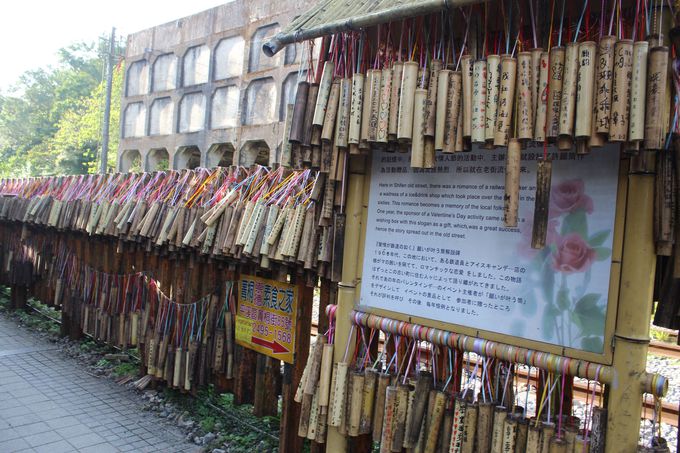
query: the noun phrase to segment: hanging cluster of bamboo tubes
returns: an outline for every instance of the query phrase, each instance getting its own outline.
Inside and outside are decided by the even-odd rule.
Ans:
[[[370,149],[409,152],[412,168],[435,169],[438,153],[469,152],[474,144],[484,148],[507,147],[504,225],[517,227],[522,148],[532,144],[553,145],[560,150],[585,154],[608,143],[618,143],[625,152],[663,149],[670,126],[669,50],[660,38],[663,11],[651,1],[622,5],[620,0],[590,6],[587,1],[566,11],[565,2],[532,0],[480,5],[439,15],[380,25],[360,33],[346,33],[324,38],[315,75],[310,62],[306,81],[300,81],[284,139],[301,165],[319,163],[322,171],[335,171],[323,162],[344,162],[347,154],[367,153]],[[544,247],[547,224],[547,206],[552,169],[547,151],[538,166],[537,187],[545,196],[538,202],[532,245],[536,248]]]
[[[309,170],[292,171],[282,168],[272,170],[258,166],[250,169],[239,167],[133,174],[118,174],[0,180],[0,193],[6,195],[0,199],[0,219],[118,238],[122,240],[145,243],[148,251],[155,247],[191,251],[210,258],[231,257],[250,261],[264,269],[270,269],[275,264],[300,266],[312,279],[313,274],[330,276],[341,267],[342,248],[336,245],[336,238],[343,238],[343,222],[336,221],[342,214],[342,190],[337,197],[332,185],[325,185],[326,175]]]
[[[339,361],[333,365],[334,348],[327,335],[320,335],[312,347],[296,396],[301,408],[299,435],[323,444],[329,427],[350,438],[366,437],[379,444],[381,452],[466,453],[544,453],[604,452],[607,411],[594,404],[597,395],[594,390],[583,420],[573,415],[565,397],[565,386],[571,379],[572,362],[544,355],[537,362],[539,387],[535,392],[535,414],[529,415],[529,399],[531,367],[522,371],[528,378],[520,378],[518,372],[523,365],[485,355],[492,345],[477,339],[473,348],[477,352],[466,354],[464,349],[449,347],[454,337],[465,344],[466,338],[443,331],[355,311],[352,315],[353,326],[350,339],[355,332],[357,348],[352,341]],[[594,381],[606,377],[601,366],[593,365]],[[588,373],[589,367],[578,367],[580,373]],[[602,394],[601,383],[598,394]]]

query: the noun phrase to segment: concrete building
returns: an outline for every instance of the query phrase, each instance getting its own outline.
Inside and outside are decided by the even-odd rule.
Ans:
[[[255,162],[265,165],[274,163],[281,143],[286,104],[292,102],[298,75],[302,45],[292,46],[269,59],[262,51],[262,43],[312,4],[314,0],[237,0],[169,23],[132,34],[128,37],[126,52],[126,71],[121,109],[120,142],[118,153],[118,167],[119,171],[192,168],[235,164],[250,165]]]

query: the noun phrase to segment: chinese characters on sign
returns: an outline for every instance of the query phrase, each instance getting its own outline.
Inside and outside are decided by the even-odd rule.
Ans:
[[[618,151],[613,145],[584,156],[568,153],[554,153],[549,228],[546,248],[534,251],[530,246],[536,174],[536,162],[544,153],[539,147],[522,150],[519,228],[506,228],[503,223],[505,149],[489,150],[474,149],[471,153],[438,154],[435,171],[411,169],[406,155],[374,151],[361,292],[361,305],[515,336],[598,353],[603,351],[618,175]]]
[[[296,287],[290,284],[248,275],[242,275],[239,284],[238,310],[236,316],[236,343],[240,345],[288,363],[293,363],[294,356],[296,316],[298,296]]]

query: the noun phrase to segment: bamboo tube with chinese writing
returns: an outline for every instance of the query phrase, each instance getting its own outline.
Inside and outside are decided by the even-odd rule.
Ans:
[[[578,426],[567,425],[564,431],[564,438],[567,444],[567,452],[573,452],[575,447],[576,438],[578,434]]]
[[[403,143],[410,143],[413,134],[414,114],[414,106],[417,83],[418,67],[418,63],[413,61],[409,61],[403,64],[402,80],[400,90],[398,118],[397,135],[398,140]]]
[[[500,84],[495,123],[494,142],[494,146],[507,146],[514,109],[517,64],[517,60],[509,55],[504,55],[501,57],[500,76]]]
[[[304,131],[304,121],[310,84],[307,81],[298,82],[291,123],[291,131],[288,140],[293,143],[300,143],[303,141]]]
[[[369,77],[370,99],[368,125],[368,142],[372,142],[374,143],[378,141],[378,126],[380,110],[381,96],[382,71],[378,69],[368,71]]]
[[[563,80],[562,87],[562,96],[560,104],[560,114],[559,135],[561,138],[572,139],[574,131],[574,124],[578,83],[579,59],[579,44],[575,42],[567,43],[565,54],[565,59]]]
[[[519,445],[518,440],[518,422],[513,418],[508,416],[504,420],[502,428],[502,440],[498,451],[501,453],[515,453],[518,449]],[[524,447],[518,451],[524,452]]]
[[[371,69],[367,73],[364,79],[363,90],[363,103],[360,107],[361,117],[361,123],[359,147],[363,148],[368,146],[369,128],[373,92],[371,86],[375,78],[375,70]],[[356,152],[356,148],[353,151],[354,154]]]
[[[403,440],[403,447],[411,449],[415,447],[415,444],[411,444],[409,436],[411,426],[413,422],[414,412],[413,408],[415,403],[415,386],[413,380],[409,384],[408,402],[406,411],[405,428],[405,432]]]
[[[470,55],[463,55],[460,60],[461,68],[461,74],[462,78],[461,82],[462,88],[462,114],[463,138],[470,138],[472,134],[473,98],[473,88],[474,66]]]
[[[382,418],[382,424],[380,430],[380,436],[378,440],[380,443],[380,453],[391,453],[394,424],[396,420],[397,390],[397,386],[387,386],[385,390],[384,411]],[[374,425],[374,435],[373,440],[376,441],[375,438],[376,429]],[[373,420],[377,422],[377,418]]]
[[[593,93],[595,73],[596,52],[597,48],[596,43],[592,41],[586,41],[579,44],[578,55],[578,84],[576,94],[576,106],[575,135],[577,139],[585,140],[591,136],[593,125]]]
[[[562,438],[556,437],[552,437],[548,442],[546,439],[546,443],[550,442],[548,450],[543,449],[548,453],[568,453],[567,446],[567,442]]]
[[[388,141],[396,141],[398,132],[398,122],[400,99],[401,85],[403,70],[403,63],[399,61],[393,63],[392,68],[392,76],[391,81],[389,114],[388,127]]]
[[[436,158],[436,152],[434,144],[434,138],[426,136],[424,139],[424,148],[423,167],[426,168],[431,169],[435,168]]]
[[[428,402],[428,396],[433,384],[432,375],[428,372],[421,372],[417,379],[415,384],[414,399],[412,410],[412,414],[409,414],[410,422],[407,428],[407,434],[404,445],[407,448],[416,446],[420,433],[421,423],[424,417]]]
[[[517,138],[521,140],[532,140],[534,131],[533,122],[534,118],[533,114],[534,110],[534,92],[532,58],[533,54],[529,52],[519,52],[517,59],[518,72],[517,73],[517,118],[514,120],[517,121]],[[540,56],[540,53],[536,52]]]
[[[595,116],[597,134],[609,134],[612,97],[612,89],[614,66],[615,45],[617,40],[615,36],[605,36],[600,39],[598,47],[598,61],[596,75],[596,102],[597,108]]]
[[[332,83],[326,108],[321,137],[322,143],[329,143],[333,140],[336,120],[339,107],[341,84],[341,79],[335,79]]]
[[[311,440],[315,440],[317,436],[317,429],[319,414],[319,407],[318,403],[319,393],[318,387],[317,390],[314,394],[312,401],[312,404],[308,426],[308,430],[306,435],[307,439]]]
[[[479,410],[479,407],[477,403],[468,403],[467,406],[463,428],[463,435],[461,453],[474,453],[475,439],[477,431],[477,422]]]
[[[538,105],[543,91],[540,87],[539,81],[542,67],[543,65],[543,58],[544,50],[540,48],[534,48],[530,50],[531,60],[531,66],[530,70],[531,76],[530,82],[531,100],[531,108],[530,113],[532,120],[532,125],[536,118]]]
[[[307,99],[307,104],[305,110],[305,115],[303,123],[303,137],[302,143],[303,147],[310,147],[312,144],[313,119],[316,102],[318,95],[319,85],[315,83],[310,84]]]
[[[546,137],[553,140],[557,138],[559,133],[560,118],[562,95],[566,48],[562,47],[553,47],[550,51],[549,66],[550,64],[549,73],[548,102],[547,110]]]
[[[552,162],[548,159],[541,159],[537,164],[535,207],[532,234],[532,248],[537,249],[542,249],[545,245],[547,232],[551,184]]]
[[[402,450],[406,435],[406,419],[409,402],[409,386],[405,384],[397,384],[397,395],[395,407],[395,412],[392,433],[392,442],[390,446],[391,452],[396,453],[400,453]]]
[[[439,84],[438,80],[442,66],[442,60],[432,60],[430,64],[430,70],[429,81],[427,89],[427,101],[425,115],[425,123],[424,134],[429,137],[435,137],[435,127],[436,119],[437,101]]]
[[[546,137],[547,126],[548,94],[549,72],[550,65],[548,52],[541,52],[540,68],[537,91],[536,112],[534,123],[534,140],[538,142],[543,142]]]
[[[451,441],[454,413],[453,409],[448,409],[448,407],[445,411],[442,423],[438,450],[438,453],[449,453]]]
[[[647,83],[644,143],[645,148],[654,150],[663,149],[665,138],[665,127],[663,119],[664,106],[666,102],[666,90],[668,71],[669,49],[666,47],[661,47],[657,46],[650,49],[649,54],[647,77]]]
[[[375,396],[377,383],[378,373],[375,369],[366,369],[364,372],[364,381],[361,411],[360,411],[359,434],[366,434],[371,433],[373,420],[373,411],[375,400]]]
[[[454,410],[453,421],[451,429],[451,436],[449,449],[449,453],[462,453],[465,421],[467,410],[467,402],[460,396],[456,396],[454,404]]]
[[[436,450],[444,416],[447,396],[445,392],[432,390],[430,394],[430,400],[433,401],[433,407],[427,423],[427,431],[425,436],[424,453],[437,453]]]
[[[495,132],[498,107],[499,91],[500,91],[501,57],[498,55],[488,55],[486,59],[487,68],[486,73],[486,81],[485,116],[484,125],[486,141],[493,141]]]
[[[340,82],[339,102],[338,104],[337,117],[335,131],[335,138],[334,143],[336,147],[347,148],[349,143],[348,140],[348,131],[350,120],[351,94],[351,80],[348,78],[343,78]]]
[[[386,411],[386,391],[389,385],[391,377],[388,373],[380,373],[378,379],[373,415],[373,423],[372,438],[374,442],[380,442],[382,437],[383,422]]]
[[[390,101],[392,81],[392,71],[386,68],[381,71],[381,78],[380,95],[378,121],[376,143],[386,144],[388,141],[388,126],[390,114]]]
[[[328,101],[331,91],[331,87],[333,84],[333,73],[335,70],[335,64],[331,61],[326,61],[323,66],[323,70],[321,74],[321,81],[319,84],[319,90],[316,97],[316,102],[314,108],[314,115],[312,121],[312,126],[316,126],[320,128],[324,125],[324,120],[326,117],[326,109],[328,105]]]
[[[505,421],[508,415],[507,408],[501,406],[494,407],[492,430],[491,453],[503,453],[503,448],[502,450],[505,428]]]
[[[321,365],[319,380],[320,395],[319,396],[319,407],[328,407],[329,403],[331,378],[333,365],[333,359],[334,345],[331,343],[327,343],[323,345]]]
[[[476,451],[479,453],[490,453],[492,444],[493,423],[494,413],[494,403],[490,402],[481,402],[478,406],[477,428],[476,433]]]
[[[516,437],[514,453],[524,453],[527,445],[527,440],[529,425],[529,420],[525,418],[514,419],[510,417],[506,420],[506,424],[511,419],[516,422]],[[513,450],[509,450],[508,453],[513,453]],[[502,453],[506,453],[505,451]]]
[[[629,133],[628,141],[633,142],[639,142],[644,140],[645,122],[646,95],[648,52],[648,41],[637,41],[633,45],[632,79],[631,83],[630,106]]]
[[[329,406],[330,420],[329,425],[335,427],[339,427],[341,424],[344,417],[345,406],[344,402],[346,398],[348,375],[348,365],[344,362],[339,362],[337,365],[334,376],[335,384],[333,392],[333,397],[331,401],[331,406]]]
[[[446,116],[444,128],[444,146],[443,151],[447,153],[462,151],[463,135],[463,122],[462,101],[461,97],[462,91],[462,76],[461,72],[457,71],[451,74],[448,89],[446,112]],[[460,142],[460,149],[456,146]]]
[[[615,55],[614,60],[614,70],[612,86],[612,95],[611,112],[609,130],[609,142],[626,142],[628,138],[628,122],[630,106],[630,93],[632,74],[632,64],[633,44],[632,40],[621,40],[616,43],[614,50]]]
[[[435,124],[435,149],[440,151],[444,150],[445,134],[449,95],[449,83],[452,71],[447,69],[442,69],[437,76],[437,82],[438,82],[436,103]]]
[[[487,78],[487,64],[485,60],[479,60],[474,62],[473,67],[472,83],[471,130],[471,139],[473,143],[484,143],[486,135],[485,132],[486,116]]]
[[[528,429],[526,447],[526,453],[542,453],[541,442],[541,428],[531,423]]]
[[[592,414],[590,445],[590,453],[602,453],[605,451],[606,439],[607,413],[607,409],[595,406],[593,409]]]
[[[414,102],[412,106],[413,110],[412,115],[413,122],[412,129],[413,132],[411,142],[411,168],[423,168],[425,161],[425,138],[423,133],[425,112],[427,97],[427,91],[419,88],[415,90]]]
[[[364,94],[364,74],[360,73],[355,73],[352,77],[351,88],[350,116],[347,140],[348,145],[358,145],[360,140],[362,116],[362,109]]]
[[[540,445],[542,453],[549,453],[550,449],[551,441],[555,433],[555,424],[551,422],[543,422],[540,427],[541,435]]]

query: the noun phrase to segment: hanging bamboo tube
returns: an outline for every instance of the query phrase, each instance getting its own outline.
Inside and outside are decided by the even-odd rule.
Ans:
[[[442,69],[437,76],[437,82],[438,82],[436,103],[435,124],[435,149],[440,151],[444,149],[446,123],[447,117],[450,78],[452,71],[447,69]]]
[[[577,139],[585,140],[591,136],[593,125],[593,95],[597,46],[595,42],[591,41],[587,41],[579,44],[578,53],[578,83],[576,95],[576,108],[575,135]]]
[[[333,380],[335,381],[335,385],[332,390],[333,394],[333,398],[329,407],[330,417],[329,425],[335,427],[340,427],[341,423],[344,418],[345,408],[344,402],[346,398],[348,375],[348,365],[344,362],[339,362],[335,371]]]
[[[649,45],[647,41],[638,41],[633,44],[632,79],[631,83],[630,106],[629,133],[628,142],[640,142],[644,140],[645,130],[645,110],[646,104],[648,49]]]
[[[362,108],[364,97],[364,74],[360,73],[355,73],[352,78],[351,91],[350,119],[348,133],[348,144],[358,147],[360,139],[362,122]]]
[[[425,113],[427,98],[427,91],[423,89],[416,89],[415,91],[414,102],[412,106],[413,110],[413,124],[412,129],[413,131],[411,145],[411,168],[423,168],[425,163],[425,147],[424,126]]]
[[[665,133],[665,126],[663,120],[664,107],[666,102],[666,91],[668,72],[669,49],[666,47],[661,47],[657,46],[650,49],[649,54],[647,77],[647,83],[644,143],[646,149],[655,150],[664,149]]]
[[[462,452],[465,427],[465,421],[467,410],[467,402],[460,396],[456,396],[454,404],[454,410],[453,421],[451,431],[451,435],[449,453],[460,453]]]
[[[308,430],[306,436],[307,439],[311,440],[315,440],[317,436],[317,429],[320,410],[318,402],[319,396],[319,390],[317,385],[317,390],[314,394],[312,401],[312,405],[310,414]]]
[[[396,420],[397,390],[397,386],[392,385],[386,387],[385,392],[384,412],[382,416],[382,422],[380,438],[378,440],[380,443],[380,453],[391,453],[392,442],[394,425]],[[374,428],[374,443],[376,430]]]
[[[490,453],[491,451],[493,432],[494,403],[490,402],[481,402],[478,406],[478,411],[476,437],[476,451],[479,453]]]
[[[517,59],[518,72],[517,73],[517,118],[514,120],[518,123],[517,130],[517,138],[526,141],[533,139],[533,133],[534,129],[533,124],[534,101],[533,78],[532,53],[528,52],[519,52]]]
[[[305,112],[307,103],[307,99],[310,85],[308,82],[303,81],[298,83],[294,105],[290,136],[289,137],[289,141],[293,143],[300,143],[303,141],[305,125],[304,124]]]
[[[563,438],[553,437],[549,441],[549,449],[544,451],[551,453],[567,453],[567,442]]]
[[[535,122],[539,102],[542,92],[539,81],[541,72],[544,51],[540,48],[534,48],[530,50],[531,60],[531,77],[530,81],[531,99],[531,108],[530,112],[532,120],[532,125],[534,120]]]
[[[334,63],[331,61],[325,61],[323,69],[316,100],[312,125],[320,128],[324,125],[324,121],[333,80],[333,74],[335,67]]]
[[[361,107],[361,130],[359,148],[368,148],[369,129],[372,100],[373,93],[371,86],[375,77],[375,70],[372,69],[368,71],[364,80],[363,90],[364,94],[363,104]]]
[[[550,159],[543,159],[537,162],[537,177],[535,203],[532,236],[532,248],[537,249],[542,249],[545,245],[549,214],[549,207],[551,183],[552,163]]]
[[[529,425],[528,419],[524,418],[520,418],[516,420],[513,417],[513,421],[516,421],[516,436],[514,453],[524,453],[527,445],[527,440]],[[507,423],[512,418],[508,418],[505,423]],[[509,449],[509,453],[513,453],[513,451]]]
[[[427,107],[425,113],[425,123],[424,134],[429,137],[435,137],[435,128],[436,118],[437,100],[439,84],[438,80],[442,66],[442,60],[432,60],[430,64],[430,70],[429,81],[427,89]]]
[[[607,413],[606,409],[597,406],[593,408],[591,425],[590,452],[593,453],[604,453],[605,449],[606,441]]]
[[[414,105],[417,83],[418,67],[418,63],[413,61],[409,61],[403,64],[402,78],[400,90],[398,115],[397,136],[398,140],[402,143],[410,143],[413,134],[414,114]]]
[[[409,448],[415,447],[420,435],[421,423],[425,415],[428,401],[428,396],[433,384],[432,375],[427,372],[422,372],[418,377],[416,381],[413,399],[413,406],[410,411],[409,417],[410,421],[407,425],[406,436],[404,442],[404,447]]]
[[[337,114],[337,118],[335,132],[335,138],[334,143],[336,147],[344,148],[348,148],[348,132],[350,120],[351,94],[351,80],[348,78],[343,78],[340,82],[340,94]]]
[[[378,121],[376,143],[385,144],[388,142],[388,126],[390,114],[390,101],[392,81],[392,71],[386,68],[381,71],[380,99],[379,106]]]
[[[503,453],[503,442],[505,434],[505,421],[508,415],[507,408],[500,406],[495,406],[493,413],[491,451],[493,453]]]
[[[473,67],[472,83],[471,132],[471,139],[473,143],[484,143],[486,138],[485,129],[486,120],[487,74],[487,65],[485,60],[479,60],[474,62]]]
[[[596,75],[596,102],[597,108],[595,117],[596,125],[596,132],[600,134],[609,134],[612,97],[612,89],[614,65],[615,46],[617,39],[613,36],[605,36],[600,39],[598,47],[598,61]]]
[[[626,142],[628,138],[628,122],[630,107],[630,93],[632,74],[632,65],[633,43],[631,40],[620,40],[615,44],[614,72],[612,86],[612,99],[609,132],[609,142]]]
[[[560,115],[559,134],[560,140],[564,141],[571,142],[574,132],[574,124],[578,83],[579,59],[579,43],[571,42],[566,45],[564,71],[562,87],[562,95],[560,103]]]
[[[519,444],[517,442],[518,436],[517,421],[511,417],[506,417],[503,421],[502,428],[502,440],[500,444],[499,453],[515,453]]]
[[[472,135],[473,99],[473,89],[474,67],[471,56],[469,55],[463,55],[460,60],[462,81],[461,79],[462,89],[462,114],[463,138],[470,138]]]
[[[586,453],[590,453],[590,439],[585,439],[582,435],[578,435],[575,440],[574,453],[584,452]]]
[[[551,440],[555,433],[555,424],[551,422],[542,422],[540,429],[541,433],[541,438],[540,442],[541,452],[544,453],[549,453],[550,451]]]
[[[340,98],[340,78],[333,81],[331,87],[331,91],[328,97],[328,102],[326,110],[326,114],[321,131],[321,143],[325,145],[330,150],[330,143],[332,142],[335,128],[335,120],[337,116]],[[329,165],[325,166],[329,168]]]
[[[381,96],[381,91],[382,71],[378,69],[368,71],[369,75],[370,100],[369,107],[368,130],[368,142],[374,143],[378,141],[378,127],[380,110]]]
[[[363,396],[360,419],[359,432],[361,434],[366,434],[371,433],[372,429],[373,418],[378,372],[374,369],[366,369],[364,373],[364,379]]]
[[[328,407],[330,396],[330,388],[333,365],[333,359],[334,345],[331,343],[325,343],[323,346],[319,384],[320,391],[319,400],[319,407]]]
[[[425,439],[423,453],[437,453],[436,450],[445,410],[447,396],[445,392],[441,391],[432,390],[430,394],[430,399],[432,402],[432,410],[427,420],[427,431],[425,434]]]
[[[309,148],[312,144],[312,131],[315,129],[312,124],[315,106],[318,95],[319,85],[313,82],[309,87],[307,103],[305,110],[305,115],[303,125],[303,139],[302,144],[309,154]],[[311,157],[307,159],[302,158],[307,162],[311,162]]]
[[[380,373],[378,379],[373,415],[373,425],[372,438],[374,442],[381,442],[384,416],[387,410],[386,407],[386,391],[391,379],[390,375],[386,373]]]
[[[397,395],[395,417],[393,424],[392,437],[392,443],[390,448],[393,453],[401,453],[406,434],[406,421],[407,411],[409,404],[409,389],[408,385],[402,384],[397,384]]]
[[[547,124],[548,98],[548,88],[550,67],[549,54],[548,52],[541,52],[540,64],[536,101],[536,110],[534,122],[534,140],[538,142],[542,142],[546,140]]]
[[[541,442],[541,428],[531,423],[528,429],[526,447],[526,453],[542,453]]]
[[[474,453],[475,439],[477,431],[477,424],[479,409],[478,403],[468,403],[465,418],[463,429],[463,436],[461,453]]]
[[[546,135],[547,139],[552,140],[557,138],[559,134],[560,119],[565,60],[566,48],[557,46],[550,49],[549,68],[549,78],[548,97],[547,118]]]
[[[503,147],[508,145],[509,133],[512,123],[512,119],[514,111],[515,89],[516,83],[517,60],[509,55],[503,55],[501,58],[500,73],[500,83],[495,124],[494,139],[494,146],[498,146]]]
[[[392,76],[391,81],[389,114],[388,127],[388,141],[396,141],[398,132],[398,123],[400,99],[401,85],[404,64],[399,61],[392,64]]]
[[[461,72],[457,71],[451,74],[448,89],[446,112],[446,116],[444,128],[444,146],[443,151],[447,153],[462,151],[463,133],[463,114],[461,106],[462,102],[461,98],[462,90],[462,76]],[[457,146],[460,141],[460,150]]]
[[[449,453],[451,442],[453,420],[454,416],[454,412],[452,408],[447,408],[445,411],[442,423],[441,432],[438,450],[437,449],[438,453]],[[449,404],[447,401],[447,407]]]
[[[347,432],[350,437],[357,437],[360,433],[361,413],[362,413],[364,385],[365,377],[363,373],[358,371],[352,371],[350,374],[350,390],[348,394],[348,413]]]
[[[564,438],[567,444],[567,452],[573,452],[575,447],[576,439],[578,432],[578,426],[567,425],[564,431]]]
[[[486,141],[493,141],[496,128],[496,123],[498,108],[500,87],[501,63],[501,57],[498,55],[488,55],[486,61],[487,65],[486,76],[485,118],[484,122],[485,136]]]

